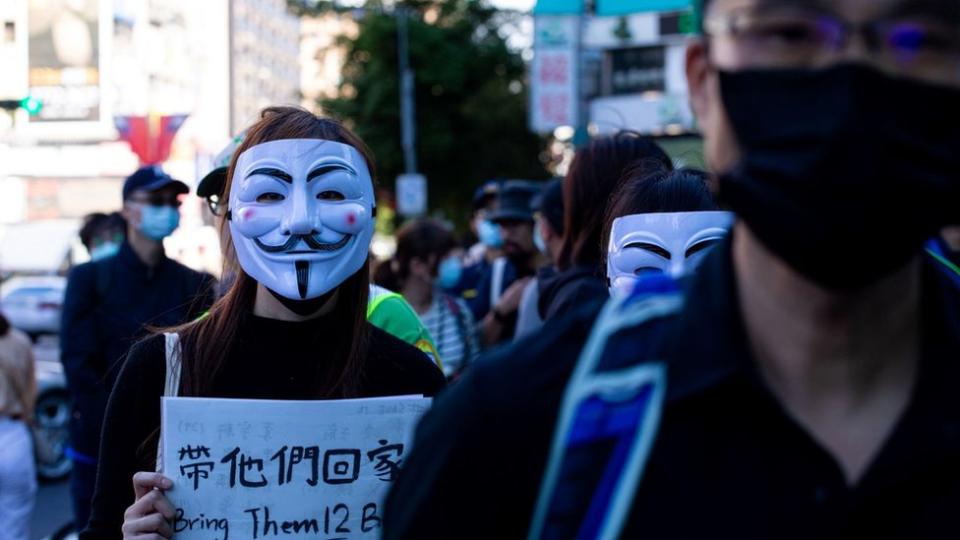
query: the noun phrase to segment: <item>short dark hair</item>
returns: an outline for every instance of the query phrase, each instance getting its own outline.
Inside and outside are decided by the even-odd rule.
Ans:
[[[562,271],[574,266],[598,266],[601,260],[600,240],[603,232],[603,217],[608,200],[617,187],[626,170],[637,164],[646,163],[658,169],[672,170],[672,163],[667,153],[651,139],[629,131],[621,131],[615,135],[596,139],[577,151],[563,183],[564,219],[564,236],[557,266]]]
[[[92,242],[95,235],[99,232],[106,222],[108,218],[106,214],[99,212],[95,212],[84,217],[83,224],[79,232],[79,236],[83,244],[88,250],[92,248]]]
[[[85,216],[83,224],[79,232],[79,236],[83,244],[88,250],[92,249],[93,239],[104,230],[115,229],[125,235],[126,224],[125,220],[120,214],[116,212],[109,214],[95,212]]]
[[[613,221],[620,217],[637,214],[654,213],[704,211],[715,211],[721,209],[709,189],[707,173],[695,169],[661,170],[650,170],[649,168],[635,167],[626,173],[618,189],[612,196],[605,215],[603,232],[601,243],[604,264]],[[603,264],[601,268],[605,273],[607,265]]]

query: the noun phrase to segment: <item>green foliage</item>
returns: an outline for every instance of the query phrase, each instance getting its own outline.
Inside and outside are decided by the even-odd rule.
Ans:
[[[510,50],[497,29],[512,22],[509,14],[490,8],[482,0],[411,0],[404,3],[408,11],[410,65],[415,74],[416,144],[419,171],[428,177],[431,213],[439,209],[461,226],[467,220],[473,190],[484,180],[495,178],[545,178],[548,173],[539,159],[545,142],[527,130],[528,95],[525,64],[517,51]],[[357,38],[340,38],[347,53],[339,97],[320,103],[325,112],[346,122],[369,146],[375,154],[381,186],[392,188],[395,176],[403,171],[398,66],[397,19],[379,1],[368,0],[360,18]],[[290,0],[302,5],[304,0]]]

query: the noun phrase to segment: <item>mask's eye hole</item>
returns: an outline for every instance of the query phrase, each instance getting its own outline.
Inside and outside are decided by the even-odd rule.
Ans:
[[[685,257],[688,258],[695,254],[705,250],[711,247],[720,241],[718,239],[708,239],[699,242],[690,247],[686,252]]]
[[[256,200],[259,203],[274,203],[281,202],[285,200],[285,196],[281,194],[274,192],[270,192],[259,195]]]
[[[341,201],[345,199],[344,195],[336,191],[328,190],[322,192],[317,195],[317,198],[321,200],[334,201]]]
[[[663,270],[659,268],[651,267],[641,267],[634,270],[634,275],[639,277],[656,274],[662,274]]]
[[[633,242],[623,247],[626,248],[637,248],[645,250],[657,255],[667,260],[671,260],[671,253],[659,245],[645,242]]]

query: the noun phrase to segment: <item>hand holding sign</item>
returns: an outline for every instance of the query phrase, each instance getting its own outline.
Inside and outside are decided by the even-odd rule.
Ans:
[[[429,406],[429,400],[418,396],[328,401],[284,401],[164,398],[161,447],[162,469],[176,487],[168,492],[169,502],[158,489],[145,494],[132,509],[130,531],[167,536],[165,527],[154,522],[166,515],[172,518],[170,529],[175,538],[212,540],[251,539],[285,536],[353,540],[377,538],[381,523],[382,501],[409,450],[415,424]],[[162,479],[143,477],[141,483],[144,488],[162,487]]]
[[[128,508],[124,515],[124,522],[122,528],[124,538],[138,538],[142,540],[144,535],[155,534],[163,538],[172,538],[173,532],[169,522],[175,518],[175,510],[170,502],[164,495],[163,490],[172,488],[173,484],[170,480],[159,473],[149,472],[137,472],[133,478],[133,484],[135,495],[135,503]]]

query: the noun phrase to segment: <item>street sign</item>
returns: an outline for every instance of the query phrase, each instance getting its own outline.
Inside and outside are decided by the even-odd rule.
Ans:
[[[538,15],[535,19],[534,57],[531,72],[531,97],[530,124],[531,130],[537,133],[550,133],[559,126],[576,126],[579,120],[578,71],[579,65],[577,53],[578,20],[576,16],[556,16]]]
[[[402,174],[397,177],[396,186],[397,212],[401,215],[407,217],[414,217],[424,215],[427,210],[427,182],[426,177],[420,174]]]

